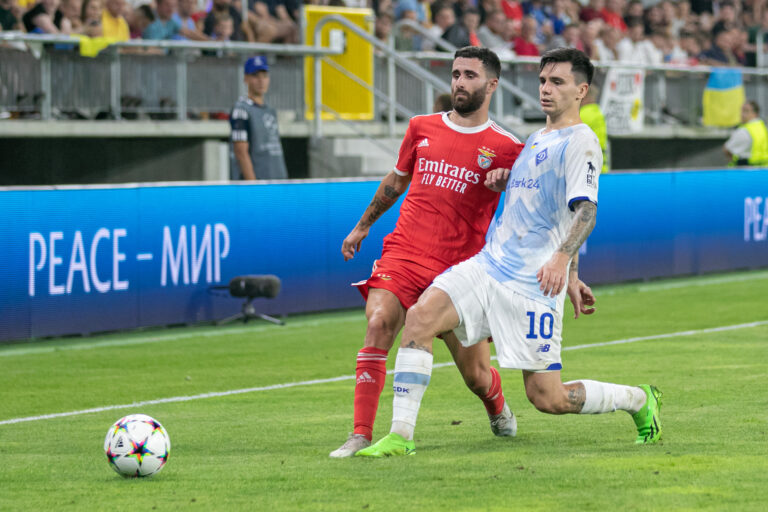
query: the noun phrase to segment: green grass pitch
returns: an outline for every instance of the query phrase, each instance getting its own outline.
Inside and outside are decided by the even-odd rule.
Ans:
[[[437,366],[423,402],[416,433],[417,455],[409,458],[331,460],[327,454],[342,443],[351,429],[354,363],[366,327],[362,310],[289,317],[284,328],[261,322],[220,327],[179,328],[0,345],[0,510],[240,510],[375,511],[638,510],[766,510],[768,489],[768,272],[760,271],[596,288],[598,313],[574,321],[568,309],[564,328],[563,379],[588,378],[627,384],[654,383],[664,392],[662,443],[636,447],[634,423],[625,412],[596,416],[550,416],[537,412],[526,400],[519,371],[501,370],[505,396],[518,417],[518,437],[509,440],[493,437],[481,402],[465,388],[454,366]],[[154,416],[166,426],[173,444],[168,464],[161,473],[146,479],[123,479],[109,468],[101,446],[108,427],[123,415],[140,412]],[[382,397],[374,437],[388,433],[392,401],[391,374]],[[449,362],[448,350],[436,342],[435,363]],[[102,410],[106,407],[177,397],[170,401]],[[24,421],[18,419],[68,412],[76,414]],[[629,343],[582,346],[645,337]]]

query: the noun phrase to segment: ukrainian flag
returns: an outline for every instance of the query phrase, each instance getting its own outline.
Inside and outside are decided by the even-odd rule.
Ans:
[[[745,101],[745,95],[741,70],[733,68],[714,68],[711,72],[703,94],[703,122],[704,126],[728,127],[735,126],[741,123],[741,107]]]

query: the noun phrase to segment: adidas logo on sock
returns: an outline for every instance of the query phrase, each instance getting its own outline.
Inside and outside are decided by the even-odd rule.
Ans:
[[[429,139],[425,138],[419,143],[418,147],[428,147],[429,145],[428,140]]]
[[[367,371],[364,371],[357,379],[356,383],[374,383],[375,379],[372,377],[370,375]]]

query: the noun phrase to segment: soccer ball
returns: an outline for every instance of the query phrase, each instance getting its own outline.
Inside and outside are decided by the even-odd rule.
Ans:
[[[118,473],[127,477],[142,477],[149,476],[160,471],[167,461],[170,450],[170,439],[164,427],[156,420],[149,416],[142,414],[134,414],[123,417],[113,424],[108,431],[104,443],[104,449],[110,466]]]

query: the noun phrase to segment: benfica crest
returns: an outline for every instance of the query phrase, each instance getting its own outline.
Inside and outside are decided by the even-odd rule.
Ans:
[[[492,160],[496,155],[492,152],[486,148],[478,148],[479,153],[477,157],[477,162],[480,168],[484,169],[488,169],[492,164]]]

